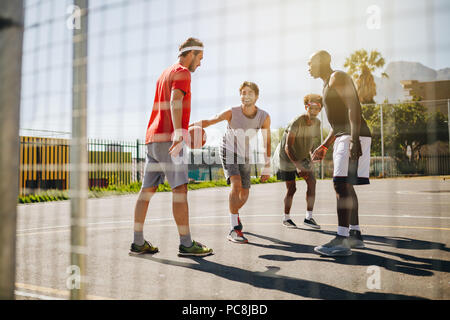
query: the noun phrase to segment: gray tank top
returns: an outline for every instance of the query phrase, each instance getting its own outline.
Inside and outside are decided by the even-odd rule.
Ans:
[[[241,106],[231,108],[232,114],[231,121],[227,124],[227,129],[223,137],[223,142],[221,148],[224,151],[234,153],[243,158],[248,159],[251,153],[250,146],[250,141],[257,135],[258,131],[262,126],[268,114],[267,112],[257,107],[257,114],[252,118],[245,116]]]

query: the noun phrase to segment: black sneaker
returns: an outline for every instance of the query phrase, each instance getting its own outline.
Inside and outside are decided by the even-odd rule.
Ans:
[[[297,228],[296,224],[290,219],[286,220],[283,220],[282,224],[286,227],[289,228]]]
[[[235,230],[236,229],[240,231],[242,231],[243,227],[242,223],[241,222],[239,216],[238,219],[238,226],[235,226]]]
[[[352,249],[353,248],[357,249],[361,249],[365,248],[365,244],[364,244],[362,236],[360,231],[356,230],[350,230],[349,235],[349,243]]]
[[[319,229],[321,228],[320,225],[317,224],[313,218],[309,219],[306,219],[305,217],[303,224],[306,226],[310,227],[314,229]]]

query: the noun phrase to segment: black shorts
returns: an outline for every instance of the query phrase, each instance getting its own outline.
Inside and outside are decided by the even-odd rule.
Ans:
[[[276,174],[278,180],[287,181],[292,181],[296,179],[299,175],[298,175],[297,171],[286,171],[278,170]]]
[[[277,177],[278,180],[287,181],[291,181],[296,179],[296,177],[300,177],[299,173],[296,171],[288,171],[278,170],[277,175],[276,173]],[[309,159],[305,159],[301,161],[301,163],[302,167],[307,171],[313,173],[312,169],[311,162]]]

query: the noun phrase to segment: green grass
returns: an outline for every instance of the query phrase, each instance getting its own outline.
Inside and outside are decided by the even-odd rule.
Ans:
[[[45,191],[40,192],[37,194],[33,194],[29,195],[21,196],[18,197],[18,203],[34,203],[41,202],[54,201],[65,200],[69,199],[68,191],[54,190],[47,190]]]
[[[227,187],[227,184],[226,179],[219,179],[221,180],[208,181],[192,182],[188,184],[188,190],[194,190],[206,188],[221,187]]]
[[[135,182],[127,185],[110,185],[106,188],[93,187],[89,191],[89,198],[99,198],[103,197],[138,193],[141,188],[141,182]],[[69,198],[69,191],[53,190],[47,190],[38,193],[18,197],[18,203],[35,203],[51,201],[68,200]],[[227,183],[225,179],[219,179],[221,180],[208,181],[190,182],[188,185],[188,190],[196,190],[205,188],[222,187],[227,187]],[[171,190],[170,185],[166,182],[158,186],[157,192],[170,192]],[[260,178],[251,178],[251,184],[261,184]],[[276,177],[272,177],[265,183],[279,182]]]

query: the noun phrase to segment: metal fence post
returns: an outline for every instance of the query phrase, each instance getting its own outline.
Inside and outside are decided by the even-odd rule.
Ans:
[[[86,209],[88,193],[88,163],[87,140],[87,53],[88,17],[87,13],[88,5],[88,0],[74,0],[76,10],[79,10],[80,16],[74,19],[79,19],[79,24],[75,23],[73,30],[73,74],[72,127],[72,137],[70,153],[71,168],[70,173],[71,223],[71,265],[68,270],[73,273],[74,280],[71,285],[70,290],[70,299],[75,300],[86,299],[86,268],[86,257],[87,253],[86,232]]]
[[[449,154],[450,152],[450,99],[447,100],[448,104],[448,108],[447,121],[448,125],[449,141]]]
[[[208,148],[208,159],[209,165],[208,163],[209,175],[209,180],[212,181],[212,168],[211,155],[211,151],[209,145]]]
[[[0,5],[0,125],[0,204],[0,300],[14,300],[16,257],[16,211],[19,187],[19,128],[21,83],[23,28],[23,0],[1,0]]]
[[[139,139],[137,139],[136,142],[136,178],[139,183],[141,181],[140,172],[140,146]]]
[[[323,110],[321,110],[321,125],[320,129],[321,141],[321,145],[323,142]],[[324,171],[323,159],[321,162],[320,160],[320,166],[321,178],[323,181],[324,177]]]
[[[383,179],[385,177],[384,164],[384,134],[383,115],[383,106],[381,103],[380,108],[380,126],[381,144],[381,151],[382,165],[381,172],[382,170],[382,175]]]
[[[254,159],[255,163],[254,167],[255,171],[255,178],[258,178],[258,174],[257,161],[257,152],[255,149],[254,154]]]

